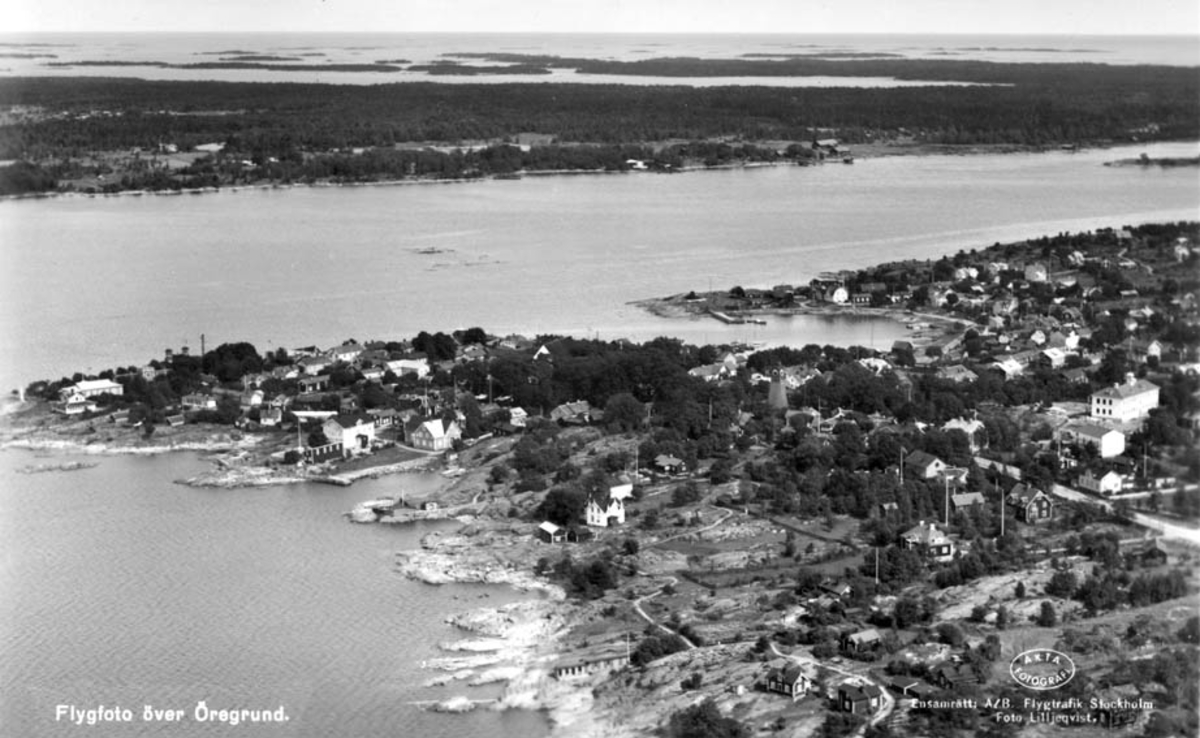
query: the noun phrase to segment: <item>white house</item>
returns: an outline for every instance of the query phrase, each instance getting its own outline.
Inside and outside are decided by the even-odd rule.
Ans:
[[[1121,455],[1126,447],[1125,435],[1121,431],[1092,423],[1080,423],[1064,427],[1062,433],[1069,440],[1079,444],[1090,443],[1096,447],[1102,458],[1110,458]]]
[[[370,415],[355,413],[353,414],[340,414],[327,419],[321,428],[331,443],[341,443],[346,451],[369,449],[376,437],[374,420]]]
[[[917,478],[928,479],[933,479],[939,476],[947,467],[946,463],[940,459],[923,451],[918,450],[911,453],[905,460],[905,465],[916,474]]]
[[[624,500],[613,495],[611,489],[607,492],[589,494],[585,513],[587,525],[593,527],[607,527],[625,523],[625,509]]]
[[[330,356],[336,361],[349,362],[353,362],[362,354],[365,349],[360,345],[355,343],[347,343],[330,350]]]
[[[299,360],[297,364],[306,375],[312,376],[316,376],[321,374],[332,365],[332,361],[325,357],[317,357],[306,357]]]
[[[79,392],[75,392],[63,396],[61,403],[58,408],[63,414],[70,415],[81,414],[85,412],[94,411],[97,409],[97,403],[89,399]]]
[[[509,410],[510,416],[510,424],[517,428],[522,428],[526,427],[528,420],[528,414],[522,407],[514,407]]]
[[[849,294],[845,286],[837,285],[823,292],[822,296],[825,301],[837,304],[846,304],[849,300]]]
[[[400,359],[387,362],[388,369],[398,376],[410,373],[415,374],[418,379],[422,379],[429,374],[430,370],[428,360],[424,358],[418,359]]]
[[[1097,419],[1122,422],[1148,417],[1149,411],[1159,405],[1159,387],[1145,380],[1135,378],[1131,375],[1127,375],[1126,383],[1121,384],[1092,393],[1089,399],[1090,417]]]
[[[1111,470],[1104,474],[1097,476],[1089,469],[1082,474],[1077,480],[1077,484],[1080,488],[1104,495],[1109,495],[1119,492],[1123,485],[1123,476]]]
[[[1066,352],[1062,349],[1054,347],[1044,349],[1041,353],[1051,368],[1056,369],[1063,367],[1065,364],[1067,356]]]

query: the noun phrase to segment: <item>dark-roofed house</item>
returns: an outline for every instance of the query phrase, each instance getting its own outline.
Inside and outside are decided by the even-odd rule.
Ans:
[[[1160,538],[1154,538],[1140,553],[1140,558],[1143,564],[1150,565],[1164,565],[1168,563],[1169,559],[1169,554],[1165,545]]]
[[[801,698],[812,686],[812,681],[800,665],[779,659],[770,663],[765,680],[766,691],[790,696],[793,701]]]
[[[934,479],[946,468],[946,463],[935,456],[919,450],[911,453],[905,460],[906,467],[922,479]]]
[[[879,708],[882,701],[882,692],[878,686],[874,684],[861,685],[848,683],[844,683],[838,687],[837,704],[840,711],[856,714],[870,714]]]
[[[949,561],[954,557],[955,547],[953,541],[932,522],[927,524],[921,520],[918,525],[901,534],[900,539],[901,548],[918,550],[937,561]]]
[[[308,376],[297,378],[297,385],[300,392],[306,393],[318,392],[329,389],[331,376],[323,374],[314,376]]]
[[[1054,504],[1052,499],[1044,491],[1038,490],[1024,483],[1018,483],[1010,491],[1006,498],[1006,504],[1013,509],[1016,517],[1019,521],[1030,524],[1035,524],[1052,518]]]
[[[371,416],[360,413],[346,413],[334,416],[326,420],[322,427],[325,436],[332,442],[337,442],[342,444],[345,451],[369,449],[376,437],[374,420]]]
[[[954,664],[946,663],[933,668],[930,673],[930,679],[932,683],[944,689],[951,689],[960,684],[978,683],[979,679],[972,668],[965,664]]]

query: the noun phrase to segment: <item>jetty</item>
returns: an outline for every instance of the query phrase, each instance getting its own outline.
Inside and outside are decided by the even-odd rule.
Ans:
[[[722,322],[729,324],[752,324],[765,325],[767,320],[759,318],[748,318],[740,316],[732,316],[725,312],[709,307],[707,310],[708,314]]]

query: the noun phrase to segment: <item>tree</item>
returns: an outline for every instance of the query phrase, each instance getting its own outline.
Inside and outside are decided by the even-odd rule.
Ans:
[[[1053,605],[1050,601],[1042,601],[1039,613],[1036,619],[1036,623],[1042,627],[1052,627],[1056,625],[1058,621],[1057,613]]]
[[[672,715],[667,726],[667,737],[672,738],[747,738],[750,734],[748,730],[736,720],[722,716],[714,701],[708,698],[704,702],[685,709]]]
[[[610,396],[604,407],[604,421],[609,430],[615,432],[622,432],[634,430],[640,427],[644,418],[645,408],[630,392],[622,392]]]
[[[1075,593],[1077,586],[1077,581],[1075,572],[1069,571],[1059,571],[1055,573],[1045,587],[1046,594],[1065,599],[1072,597]]]
[[[577,489],[569,487],[556,487],[548,493],[535,512],[535,516],[561,526],[566,526],[574,524],[582,518],[587,503],[584,493]]]
[[[1024,581],[1018,581],[1014,589],[1014,594],[1017,599],[1023,599],[1026,595],[1026,587]]]
[[[695,483],[691,481],[678,485],[673,489],[671,499],[671,505],[675,507],[679,507],[698,502],[702,496],[698,487]]]
[[[202,358],[203,371],[213,374],[222,382],[230,382],[240,379],[244,374],[262,371],[263,361],[253,344],[245,342],[221,344],[215,349],[205,354]]]

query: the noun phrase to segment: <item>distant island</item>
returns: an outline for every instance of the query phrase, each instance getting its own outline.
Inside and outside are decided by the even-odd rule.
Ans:
[[[139,365],[39,380],[14,393],[3,413],[3,446],[95,454],[92,461],[26,466],[19,473],[70,472],[85,480],[100,453],[212,452],[213,470],[181,483],[228,488],[309,481],[345,485],[364,477],[418,470],[443,474],[442,489],[366,499],[345,514],[358,523],[396,525],[443,517],[461,521],[456,531],[431,533],[395,559],[398,572],[426,583],[487,582],[543,591],[545,598],[456,616],[455,624],[478,635],[469,666],[451,656],[430,661],[430,689],[462,679],[506,682],[496,706],[543,709],[561,726],[583,719],[644,735],[716,726],[731,736],[762,725],[803,734],[846,735],[900,719],[912,736],[983,729],[1030,694],[1022,679],[1056,679],[1054,714],[1156,734],[1194,734],[1200,726],[1196,549],[1200,544],[1200,301],[1200,222],[1065,233],[946,256],[821,275],[806,285],[735,288],[665,300],[690,312],[761,317],[816,304],[835,311],[888,311],[932,332],[926,344],[900,339],[892,347],[692,345],[664,337],[641,344],[554,336],[493,336],[481,328],[261,352],[246,342],[178,347]],[[429,702],[430,709],[462,712],[479,703],[451,697]],[[1049,650],[1068,668],[1038,673],[1034,656]]]
[[[549,75],[556,70],[630,78],[760,78],[810,76],[928,81],[936,84],[898,88],[719,86],[542,83],[452,84],[417,82],[371,85],[269,84],[56,77],[0,80],[0,159],[16,163],[0,168],[0,196],[59,192],[180,191],[232,186],[509,176],[525,171],[620,171],[638,167],[676,171],[681,167],[788,161],[807,163],[825,153],[842,162],[864,152],[919,153],[931,151],[1037,151],[1155,141],[1200,140],[1200,81],[1193,68],[1083,64],[1006,64],[974,61],[897,59],[834,54],[718,59],[668,58],[620,61],[506,53],[450,53],[431,64],[412,65],[402,59],[360,64],[322,64],[234,49],[216,60],[185,63],[59,58],[46,64],[60,66],[147,66],[192,69],[250,69],[380,73],[381,82],[402,71],[454,76]]]

